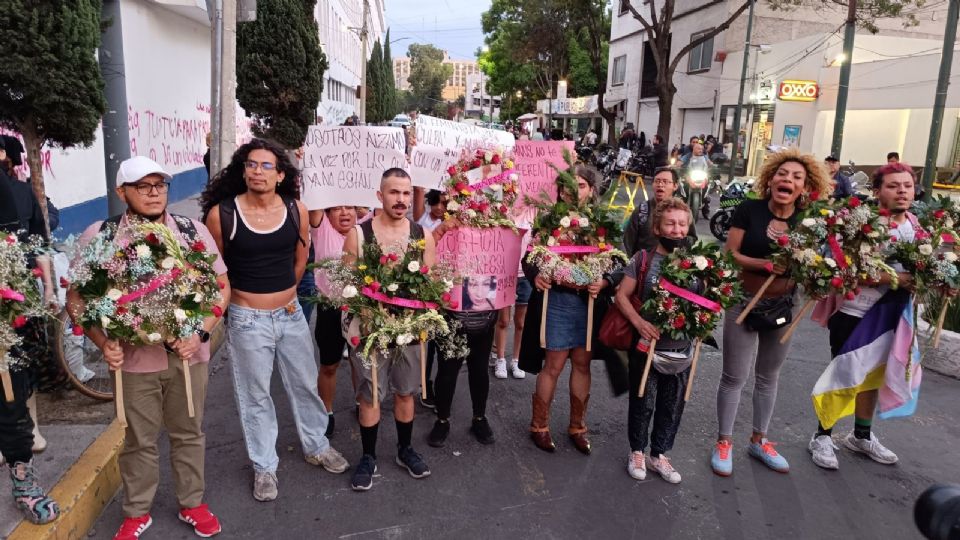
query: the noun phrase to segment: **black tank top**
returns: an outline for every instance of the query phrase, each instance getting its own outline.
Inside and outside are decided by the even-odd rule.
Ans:
[[[378,242],[373,229],[372,219],[359,225],[363,234],[363,244],[377,244]],[[419,240],[424,238],[424,230],[422,226],[407,218],[406,218],[410,226],[409,236],[411,240]]]
[[[237,218],[234,222],[235,226],[225,257],[231,287],[244,292],[263,294],[284,291],[296,285],[295,268],[295,256],[300,233],[285,206],[285,217],[279,226],[270,231],[254,231],[249,226],[237,201]]]

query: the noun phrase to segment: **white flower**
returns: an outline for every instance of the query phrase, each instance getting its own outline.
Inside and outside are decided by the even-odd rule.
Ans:
[[[156,332],[155,332],[147,335],[147,340],[151,343],[157,343],[162,340],[162,335]]]
[[[485,151],[484,158],[485,162],[489,162],[492,161],[493,156],[493,152],[489,151],[487,151],[486,153]]]
[[[165,257],[161,262],[161,267],[164,269],[168,270],[172,269],[175,265],[175,260],[171,257]]]
[[[813,218],[806,218],[802,220],[801,225],[808,228],[812,228],[816,225],[817,221]]]
[[[477,212],[476,211],[472,209],[468,209],[466,212],[467,216],[470,218],[474,218],[477,216]]]
[[[725,270],[722,272],[722,276],[725,278],[731,277],[733,273],[733,271],[729,270]]]
[[[418,272],[420,269],[420,263],[415,260],[410,262],[407,266],[408,271],[413,272]]]
[[[203,301],[203,295],[200,293],[196,293],[193,298],[195,302],[199,303]]]
[[[115,288],[109,289],[106,295],[107,297],[108,298],[113,301],[116,301],[123,295],[121,291]]]
[[[950,217],[949,216],[945,218],[944,222],[944,226],[947,228],[953,228],[954,224],[954,220]]]
[[[866,254],[871,252],[873,248],[871,245],[865,243],[861,245],[859,250],[861,254]]]
[[[387,286],[387,290],[390,292],[396,292],[398,289],[399,288],[397,284],[395,283],[393,283]]]
[[[958,258],[956,254],[952,252],[946,252],[944,255],[944,259],[949,262],[955,262]]]
[[[512,182],[516,182],[519,180],[519,176],[515,173],[512,173],[508,175],[508,179]]]
[[[185,311],[179,308],[174,310],[174,316],[177,321],[181,323],[185,321],[187,319],[187,315]]]
[[[706,258],[700,255],[693,257],[693,262],[697,269],[702,271],[706,269],[708,263]]]
[[[827,257],[825,259],[824,257],[824,262],[827,266],[831,268],[835,268],[837,265],[836,261],[833,258]]]
[[[560,226],[566,228],[570,227],[571,221],[570,217],[564,216],[560,221]]]
[[[589,221],[587,217],[582,217],[578,220],[580,227],[586,227],[589,225]]]
[[[547,245],[550,246],[554,246],[556,243],[556,239],[552,236],[547,239]]]
[[[397,335],[396,342],[398,346],[404,346],[410,344],[414,339],[414,335],[407,333]]]
[[[494,192],[499,192],[503,190],[503,185],[498,183],[494,183],[489,186],[489,189]]]
[[[143,259],[151,257],[151,250],[147,245],[141,244],[136,246],[136,256]]]
[[[836,221],[836,225],[843,225],[844,223],[843,219],[841,218],[837,218]]]
[[[459,210],[461,206],[461,205],[454,200],[449,200],[447,204],[447,210],[451,212],[455,212]]]
[[[109,327],[112,322],[111,319],[105,316],[101,316],[101,328],[106,329]]]
[[[918,247],[918,251],[923,255],[928,256],[932,254],[933,252],[933,247],[929,244],[923,244]]]
[[[352,285],[348,285],[343,288],[341,295],[344,299],[352,298],[357,296],[358,292],[357,288]]]
[[[812,263],[815,259],[817,253],[808,247],[807,249],[803,250],[801,260],[808,263]]]
[[[870,238],[877,238],[881,235],[880,234],[878,231],[874,230],[869,233],[866,235]]]

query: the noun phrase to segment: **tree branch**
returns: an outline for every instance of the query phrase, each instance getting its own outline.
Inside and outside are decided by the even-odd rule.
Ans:
[[[741,15],[749,6],[751,1],[758,1],[756,0],[747,0],[734,11],[723,23],[692,41],[680,49],[670,64],[669,69],[670,73],[674,73],[681,59],[690,52],[695,47],[714,37],[721,32],[729,28],[733,21]]]
[[[655,29],[653,25],[644,18],[632,5],[632,3],[628,2],[627,6],[633,17],[638,20],[651,37],[655,33]],[[656,22],[655,17],[653,22]]]

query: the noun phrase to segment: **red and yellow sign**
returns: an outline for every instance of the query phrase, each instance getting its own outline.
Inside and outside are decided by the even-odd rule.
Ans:
[[[778,99],[785,101],[799,101],[806,102],[815,101],[819,94],[819,87],[816,81],[802,80],[785,80],[780,83],[778,91]]]

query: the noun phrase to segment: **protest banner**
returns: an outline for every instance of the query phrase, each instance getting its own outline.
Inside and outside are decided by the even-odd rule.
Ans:
[[[340,205],[375,207],[379,205],[376,195],[384,171],[393,167],[406,168],[405,148],[406,142],[402,128],[364,126],[360,127],[348,126],[327,127],[311,126],[308,131],[305,143],[301,177],[302,189],[301,199],[309,210],[321,209]]]
[[[558,173],[550,164],[562,169],[567,167],[563,154],[564,148],[574,155],[574,141],[541,141],[521,140],[516,142],[514,150],[514,159],[515,169],[519,176],[520,188],[520,197],[517,202],[518,213],[522,213],[527,207],[524,200],[528,196],[536,200],[542,200],[542,193],[546,194],[552,203],[556,200],[557,190],[555,182]]]
[[[450,265],[462,282],[455,284],[450,296],[459,302],[457,311],[473,311],[494,310],[515,304],[518,269],[521,252],[521,241],[524,230],[515,231],[507,227],[487,228],[472,228],[462,227],[447,232],[437,244],[437,258],[439,262]]]
[[[506,131],[483,128],[471,124],[455,122],[421,114],[416,119],[416,145],[411,153],[411,163],[410,172],[415,186],[431,189],[442,189],[443,182],[449,178],[447,169],[458,161],[463,150],[473,150],[477,148],[493,149],[499,146],[509,152],[516,142],[512,134]]]

